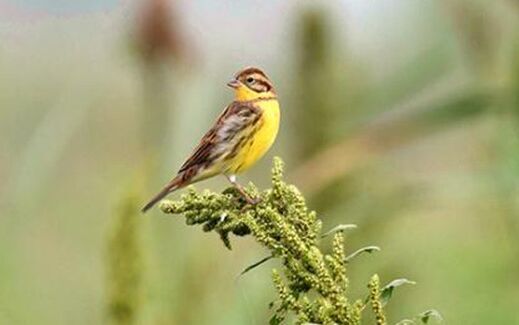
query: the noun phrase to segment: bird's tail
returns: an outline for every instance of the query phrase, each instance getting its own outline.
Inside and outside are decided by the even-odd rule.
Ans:
[[[165,196],[174,191],[182,186],[182,178],[177,176],[172,180],[157,194],[141,209],[141,212],[144,213],[154,206],[155,204],[165,197]]]

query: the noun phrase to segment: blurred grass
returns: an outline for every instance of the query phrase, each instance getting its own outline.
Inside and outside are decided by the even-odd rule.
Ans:
[[[159,132],[157,125],[144,127],[144,132],[156,132],[164,141],[156,146],[158,165],[149,191],[159,187],[173,173],[230,97],[223,84],[244,63],[264,66],[279,87],[283,111],[281,136],[273,151],[287,159],[291,179],[324,208],[322,217],[327,225],[355,221],[360,230],[345,239],[352,251],[368,241],[384,248],[374,260],[367,254],[351,267],[350,276],[366,284],[365,274],[380,273],[386,278],[409,277],[419,284],[398,292],[388,311],[392,322],[431,307],[439,309],[449,324],[518,324],[517,240],[519,229],[518,145],[519,79],[518,8],[514,1],[395,2],[391,10],[387,4],[334,2],[309,7],[326,22],[325,65],[308,58],[333,86],[306,91],[313,74],[305,70],[302,48],[297,45],[307,8],[297,5],[273,6],[253,5],[259,19],[240,6],[210,12],[200,4],[180,2],[175,11],[189,43],[201,51],[206,62],[195,63],[181,75],[171,68],[161,67],[165,108],[172,116],[160,120],[168,130]],[[147,109],[139,59],[129,53],[125,38],[134,21],[129,19],[129,9],[122,6],[109,12],[67,17],[26,15],[22,4],[20,13],[0,17],[0,179],[0,317],[0,324],[102,324],[105,308],[103,251],[114,208],[127,191],[128,180],[142,165],[142,114]],[[146,285],[140,319],[143,324],[263,324],[268,320],[264,311],[275,290],[265,285],[269,268],[260,269],[235,282],[236,274],[263,255],[247,239],[236,245],[233,256],[223,251],[216,239],[188,230],[178,223],[152,212],[142,232],[142,248],[145,252]],[[245,176],[261,183],[267,175],[268,159]],[[333,114],[321,116],[323,90]],[[216,179],[199,185],[217,190],[224,184]],[[268,32],[253,33],[254,26],[265,28]],[[306,119],[304,126],[296,124],[297,117]],[[262,17],[270,17],[273,24],[265,24]],[[308,42],[318,42],[311,33]]]
[[[107,275],[106,279],[107,295],[107,319],[109,324],[138,324],[138,321],[142,307],[144,304],[142,296],[144,278],[143,261],[142,255],[143,251],[140,235],[143,224],[139,214],[139,201],[140,195],[129,194],[115,213],[113,228],[109,237],[106,252],[106,268]]]

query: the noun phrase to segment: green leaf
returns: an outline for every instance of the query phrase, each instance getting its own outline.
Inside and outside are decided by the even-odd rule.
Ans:
[[[337,232],[346,230],[353,229],[357,228],[357,225],[353,224],[342,224],[333,228],[327,232],[322,235],[321,238],[324,238],[328,236]]]
[[[220,231],[218,231],[219,234],[222,241],[226,247],[227,249],[232,250],[232,247],[229,239],[229,235],[228,232]]]
[[[429,321],[433,318],[434,318],[439,322],[443,322],[443,319],[441,315],[437,310],[432,309],[423,312],[418,315],[412,319],[406,319],[402,320],[395,324],[396,325],[406,325],[417,324],[417,320],[424,324],[428,324]]]
[[[270,255],[253,264],[244,269],[240,274],[240,276],[241,276],[253,269],[257,267],[266,262],[274,257],[273,255]]]
[[[440,313],[436,310],[435,309],[432,309],[425,311],[422,313],[418,315],[418,316],[422,323],[426,324],[428,323],[430,319],[434,318],[439,322],[443,322],[443,318]]]
[[[376,246],[368,246],[359,249],[345,258],[345,262],[347,263],[357,256],[363,253],[370,253],[370,254],[377,251],[381,251],[380,247]]]
[[[400,278],[402,279],[398,279],[394,280],[382,288],[380,296],[383,305],[384,307],[392,296],[393,292],[393,290],[396,288],[403,285],[409,284],[413,285],[417,283],[404,278]]]

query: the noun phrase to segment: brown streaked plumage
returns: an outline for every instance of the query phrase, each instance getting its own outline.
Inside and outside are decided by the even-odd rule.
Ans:
[[[153,198],[143,207],[142,212],[146,211],[171,192],[198,181],[223,173],[238,189],[245,197],[249,203],[254,203],[252,199],[248,198],[240,185],[236,183],[234,175],[249,168],[266,152],[273,142],[277,133],[279,122],[279,108],[275,91],[271,82],[264,72],[257,68],[249,67],[238,72],[227,85],[235,89],[235,99],[220,115],[213,126],[202,138],[199,144],[188,159],[183,164],[174,178]]]

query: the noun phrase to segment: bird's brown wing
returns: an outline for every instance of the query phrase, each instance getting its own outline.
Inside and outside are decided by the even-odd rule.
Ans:
[[[253,103],[241,102],[233,102],[226,108],[218,118],[213,126],[202,138],[199,144],[195,149],[192,154],[184,163],[181,167],[178,173],[184,173],[194,167],[206,166],[212,162],[217,155],[221,154],[219,148],[219,144],[233,140],[237,134],[253,121],[258,118],[261,112]]]
[[[261,111],[251,103],[233,102],[228,106],[218,118],[214,125],[204,136],[192,154],[181,167],[177,175],[154,197],[143,207],[142,211],[145,212],[168,194],[179,188],[183,187],[191,182],[201,169],[208,166],[217,159],[225,154],[229,154],[233,149],[239,145],[239,133],[259,119],[261,115]]]

